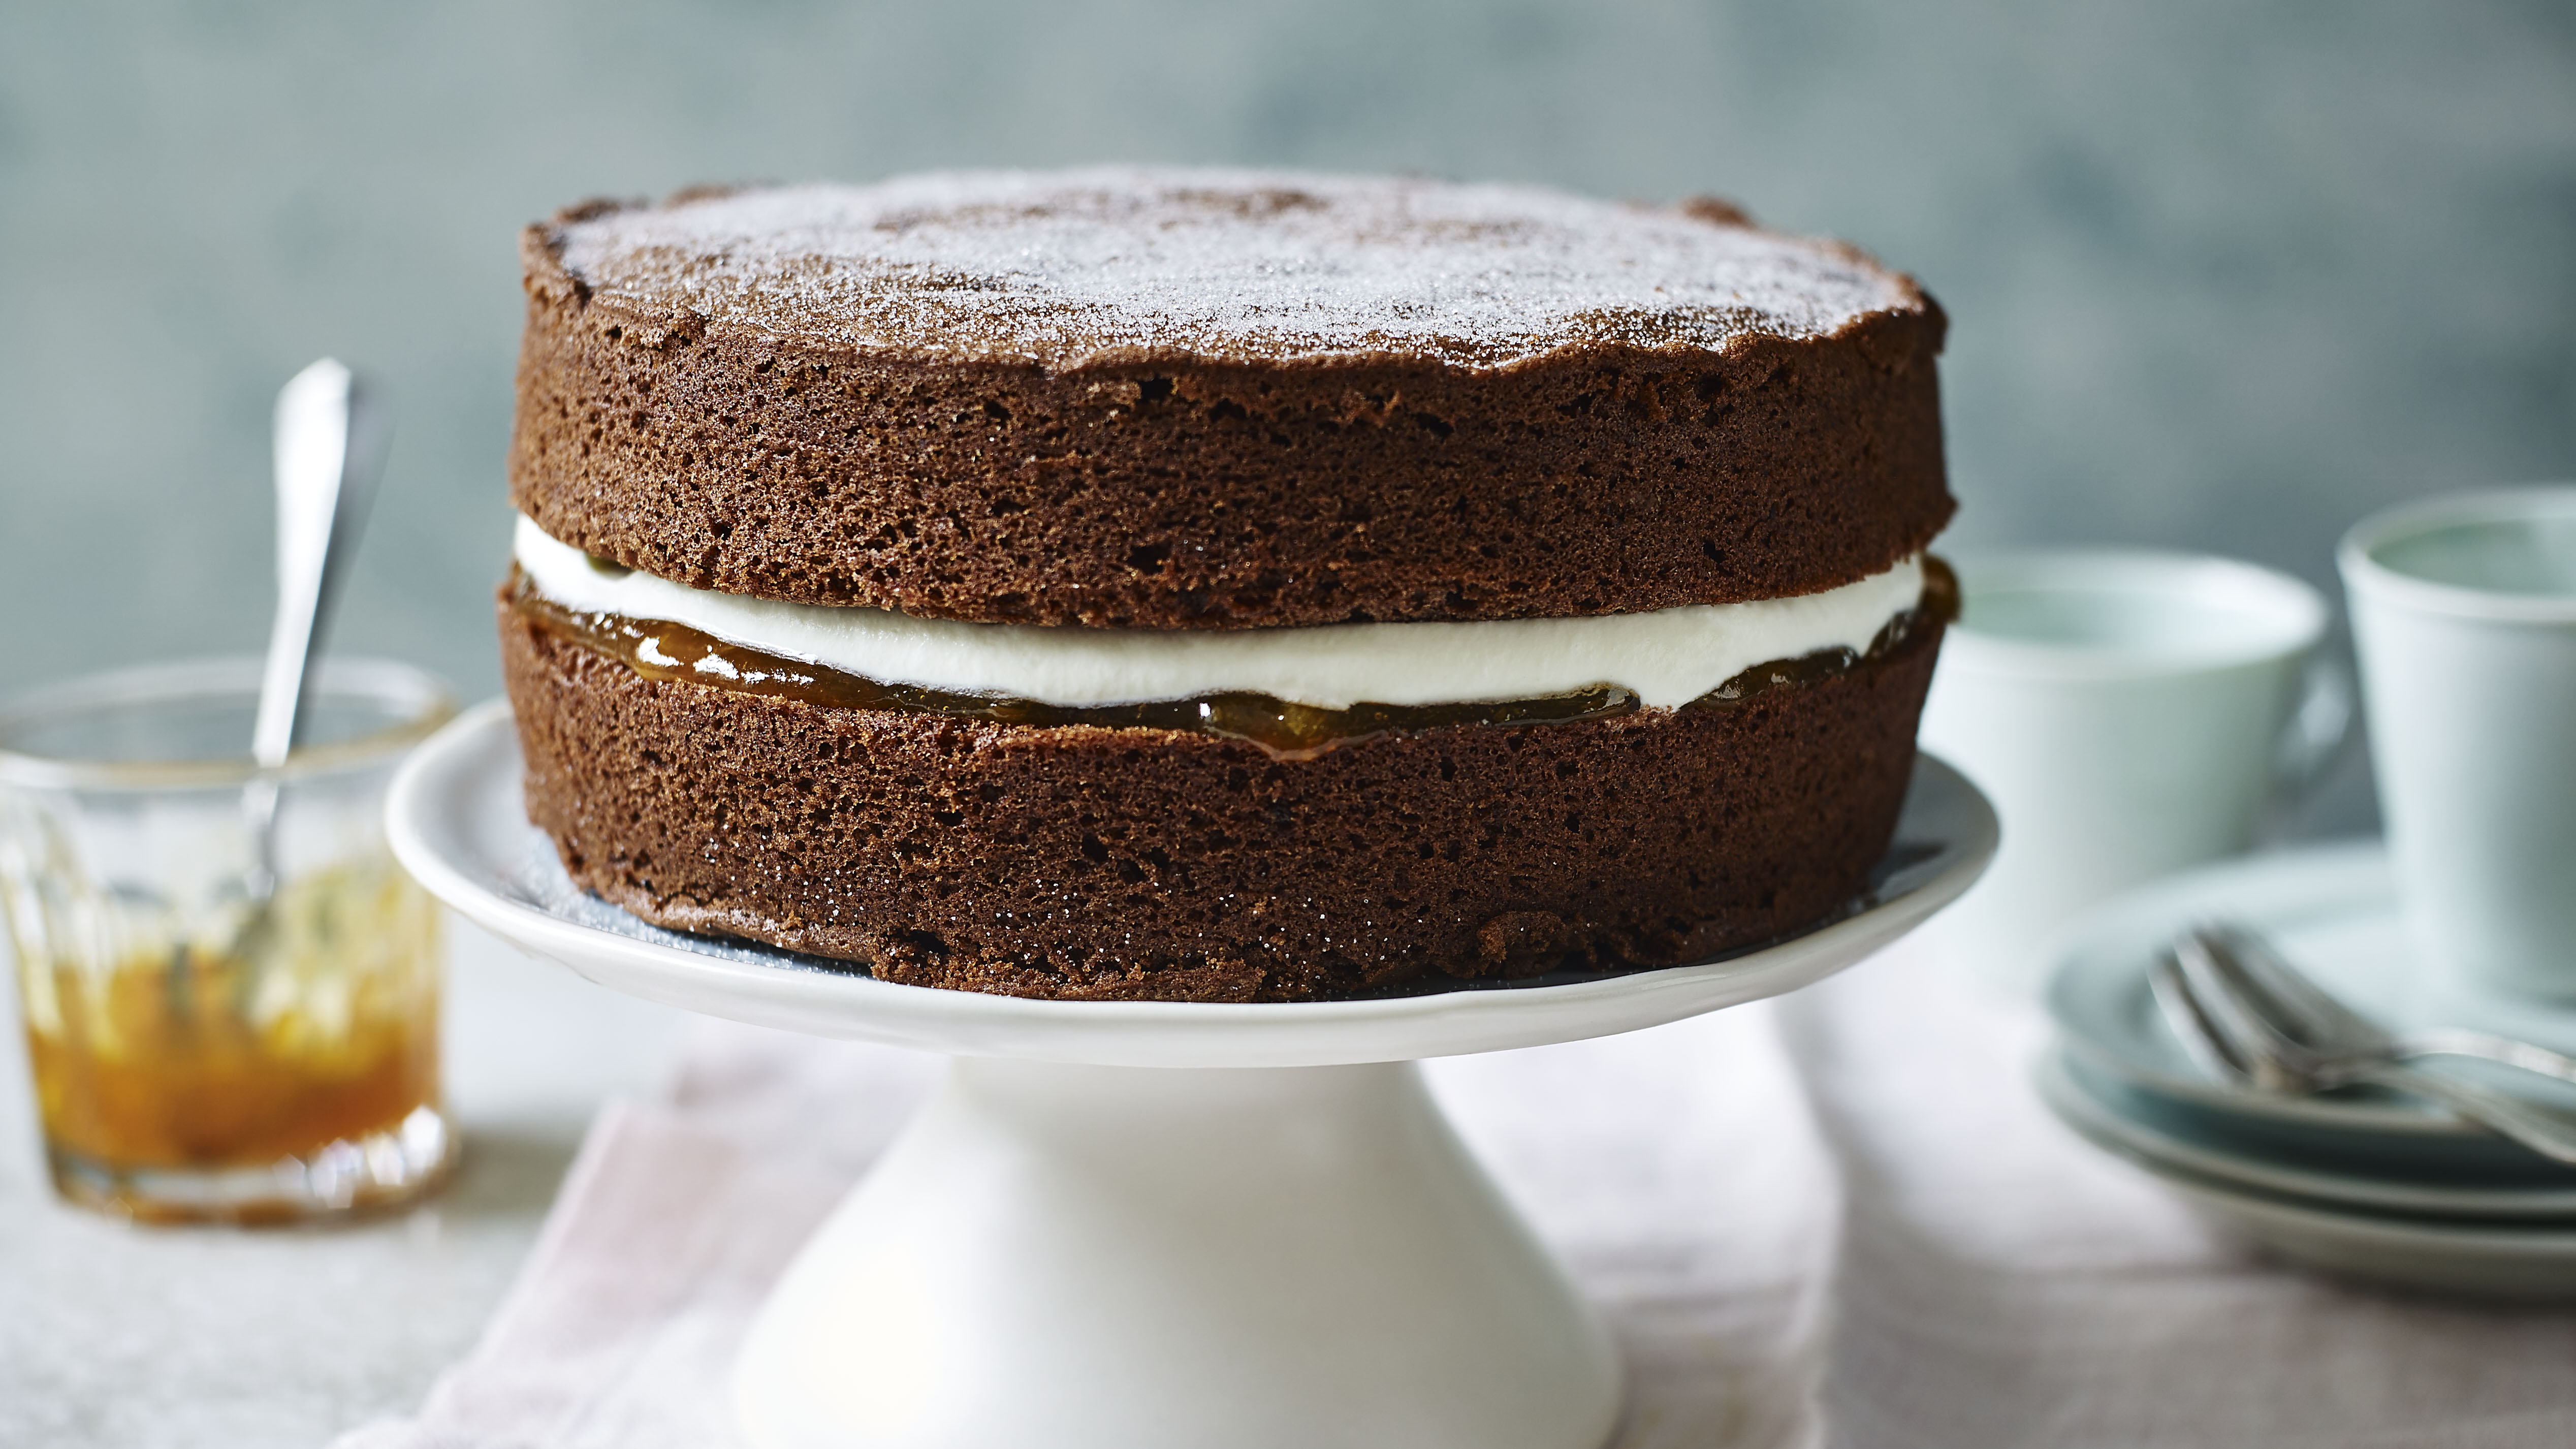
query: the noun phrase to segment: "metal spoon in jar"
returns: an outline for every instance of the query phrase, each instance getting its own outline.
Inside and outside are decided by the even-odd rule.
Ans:
[[[336,360],[325,358],[300,371],[279,391],[274,417],[273,460],[276,499],[277,604],[255,720],[252,751],[257,773],[244,791],[244,810],[253,852],[244,885],[253,912],[241,935],[245,940],[262,927],[279,882],[275,839],[281,774],[303,723],[307,690],[334,605],[365,526],[390,440],[390,416],[379,391]]]

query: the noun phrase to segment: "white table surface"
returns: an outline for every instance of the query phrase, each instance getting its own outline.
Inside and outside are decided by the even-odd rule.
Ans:
[[[593,1111],[609,1095],[657,1089],[688,1014],[610,992],[528,959],[450,915],[446,1060],[448,1101],[466,1136],[464,1167],[439,1198],[405,1216],[348,1228],[312,1230],[139,1229],[59,1204],[44,1175],[12,984],[0,993],[0,1302],[0,1446],[181,1447],[317,1446],[368,1417],[412,1410],[437,1372],[465,1353],[520,1264]]]

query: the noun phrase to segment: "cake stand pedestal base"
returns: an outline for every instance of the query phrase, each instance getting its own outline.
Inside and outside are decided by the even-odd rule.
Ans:
[[[1620,1397],[1618,1362],[1602,1328],[1452,1132],[1410,1062],[1294,1068],[1158,1069],[960,1057],[942,1089],[796,1259],[753,1325],[733,1373],[739,1420],[758,1449],[989,1446],[1122,1449],[1420,1445],[1483,1449],[1595,1449],[1612,1431]]]

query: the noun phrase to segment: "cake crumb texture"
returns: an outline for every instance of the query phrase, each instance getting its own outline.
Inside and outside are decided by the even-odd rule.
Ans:
[[[1432,980],[1682,965],[1817,921],[1857,894],[1887,843],[1911,773],[1913,727],[1938,645],[1937,626],[1837,677],[1720,706],[1524,728],[1466,725],[1372,738],[1286,765],[1239,741],[1164,731],[1008,725],[915,713],[827,707],[682,682],[652,681],[503,609],[504,668],[526,759],[527,805],[579,885],[664,927],[747,938],[852,963],[888,981],[1050,998],[1287,1001],[1350,997]]]

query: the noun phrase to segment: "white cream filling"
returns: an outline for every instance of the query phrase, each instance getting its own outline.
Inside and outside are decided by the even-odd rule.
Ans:
[[[1612,685],[1629,689],[1649,708],[1687,704],[1755,664],[1837,648],[1865,650],[1890,618],[1918,604],[1924,584],[1920,554],[1853,584],[1803,596],[1621,615],[1503,621],[1372,623],[1253,630],[1157,631],[976,623],[917,618],[886,610],[790,603],[697,589],[594,561],[519,518],[514,556],[541,595],[570,609],[675,623],[731,643],[882,682],[1074,707],[1189,699],[1239,690],[1324,709],[1343,709],[1362,702],[1401,706],[1537,699]],[[721,677],[730,667],[711,657],[694,667]]]

